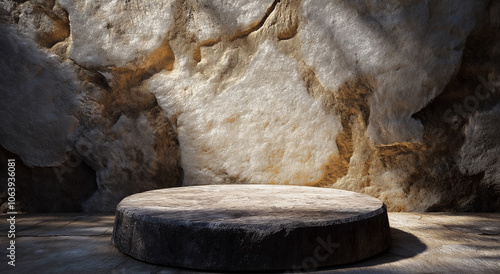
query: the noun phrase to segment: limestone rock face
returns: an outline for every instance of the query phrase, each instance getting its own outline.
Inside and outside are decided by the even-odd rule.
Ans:
[[[308,94],[306,86],[297,69],[298,62],[280,53],[271,41],[265,41],[257,49],[243,75],[234,79],[231,84],[221,89],[217,80],[208,78],[198,73],[191,76],[185,73],[160,74],[151,79],[150,86],[151,90],[159,99],[159,104],[164,107],[168,115],[176,115],[178,133],[182,155],[182,165],[185,171],[184,184],[230,183],[235,179],[251,183],[262,182],[296,184],[307,184],[318,179],[321,175],[321,167],[328,159],[329,155],[338,153],[335,143],[335,136],[341,128],[339,119],[334,115],[328,114],[321,103]]]
[[[466,38],[476,23],[478,13],[486,6],[476,1],[464,1],[459,4],[452,1],[440,1],[428,5],[422,1],[410,1],[393,4],[388,4],[383,1],[315,1],[303,1],[302,8],[303,14],[308,23],[302,24],[299,30],[305,62],[313,69],[324,88],[335,92],[343,83],[360,75],[369,75],[377,83],[369,100],[370,116],[367,131],[372,143],[385,145],[401,142],[417,142],[422,140],[423,130],[422,124],[410,116],[427,104],[442,91],[454,71],[458,69]]]
[[[150,54],[161,45],[167,31],[173,23],[174,15],[172,8],[173,1],[149,1],[140,4],[135,1],[81,1],[61,0],[61,6],[68,12],[71,22],[71,36],[72,42],[70,50],[70,57],[80,65],[96,67],[117,66],[123,66],[137,59],[138,60]]]
[[[19,182],[18,198],[25,211],[112,211],[122,198],[133,193],[158,188],[184,185],[253,183],[290,184],[340,188],[368,194],[383,200],[390,210],[416,211],[435,210],[500,210],[499,140],[497,126],[500,115],[500,22],[497,17],[500,7],[497,1],[322,1],[310,0],[228,1],[169,0],[163,1],[7,1],[0,2],[0,70],[0,153],[3,159],[15,157],[20,168],[32,175]],[[62,201],[59,206],[43,207],[36,195]],[[36,190],[30,186],[42,181],[42,187]],[[68,190],[73,183],[79,194]]]

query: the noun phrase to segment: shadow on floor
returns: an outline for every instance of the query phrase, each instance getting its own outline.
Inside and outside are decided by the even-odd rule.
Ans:
[[[387,250],[377,255],[358,262],[332,267],[327,267],[315,269],[293,269],[282,271],[270,271],[264,273],[328,273],[335,270],[344,270],[348,271],[360,268],[376,266],[410,258],[415,256],[423,252],[427,249],[427,246],[423,243],[413,234],[395,228],[391,228],[391,236],[392,238],[391,247]],[[208,271],[192,270],[177,268],[180,272],[175,273],[203,273],[207,274],[216,273],[223,273],[227,274],[234,273],[263,273],[262,271],[256,272],[214,272]],[[372,268],[371,272],[374,272]]]
[[[321,272],[323,271],[334,270],[347,269],[368,267],[378,265],[385,264],[410,258],[424,252],[428,247],[423,243],[413,234],[395,228],[391,228],[391,247],[387,250],[379,254],[361,261],[349,264],[333,267],[321,268],[317,270]]]

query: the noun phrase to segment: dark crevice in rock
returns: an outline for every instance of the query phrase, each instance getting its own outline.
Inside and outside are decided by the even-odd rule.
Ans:
[[[16,210],[19,212],[28,212],[32,213],[45,212],[82,212],[82,205],[97,189],[96,174],[94,170],[79,158],[76,153],[70,153],[67,161],[59,166],[55,167],[29,167],[23,164],[22,158],[0,146],[0,162],[6,163],[8,159],[15,159],[16,165]],[[6,212],[6,189],[7,185],[3,184],[1,190],[0,199],[2,212]],[[7,180],[6,169],[0,170],[0,177],[5,183]]]
[[[249,35],[249,34],[258,30],[263,26],[270,14],[274,11],[276,6],[280,1],[281,0],[275,0],[272,5],[268,8],[265,14],[261,20],[257,23],[244,30],[234,34],[233,36],[229,37],[229,42],[233,41],[237,39],[243,38]]]

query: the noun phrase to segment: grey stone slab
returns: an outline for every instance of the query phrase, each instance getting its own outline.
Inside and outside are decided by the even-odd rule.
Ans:
[[[95,214],[90,216],[85,214],[75,214],[65,213],[63,214],[53,214],[49,215],[33,214],[17,214],[15,218],[16,220],[16,236],[20,237],[25,236],[86,236],[111,235],[112,231],[111,227],[114,219],[113,216],[99,214]],[[1,222],[0,227],[0,231],[6,231],[8,226],[7,222]],[[7,235],[0,234],[2,236],[6,237]]]
[[[391,226],[391,245],[388,250],[360,262],[328,268],[308,269],[311,273],[480,273],[497,273],[500,268],[500,235],[488,235],[482,232],[487,228],[500,229],[500,213],[399,213],[389,212],[389,219]],[[33,236],[19,236],[16,240],[16,248],[17,254],[15,267],[8,266],[6,260],[0,260],[0,273],[171,273],[210,273],[150,264],[125,255],[112,246],[109,236],[41,236],[36,232],[44,226],[33,228]],[[82,226],[86,226],[90,223],[109,223],[109,219],[113,220],[114,216],[110,215],[90,214],[82,217],[82,214],[71,214],[80,218],[75,224],[82,222]],[[40,219],[47,220],[64,219],[69,216],[65,214],[31,214],[29,215],[19,215],[25,223],[37,223]],[[4,249],[7,245],[5,214],[0,219],[0,248]],[[300,273],[306,270],[285,271]],[[108,224],[108,228],[112,229],[112,224]],[[75,230],[73,235],[79,234]]]
[[[126,198],[118,205],[113,236],[114,245],[123,252],[135,258],[152,263],[196,269],[235,271],[260,271],[293,269],[302,270],[348,263],[368,258],[388,248],[390,243],[390,234],[386,208],[378,199],[362,194],[334,189],[299,186],[267,185],[209,185],[155,190],[133,195]]]
[[[180,269],[164,267],[140,262],[128,256],[124,255],[111,245],[110,236],[78,236],[22,237],[17,239],[17,254],[15,267],[8,266],[6,260],[2,260],[0,267],[0,273],[199,273],[192,271],[187,271]],[[6,243],[5,238],[0,243],[3,247]]]

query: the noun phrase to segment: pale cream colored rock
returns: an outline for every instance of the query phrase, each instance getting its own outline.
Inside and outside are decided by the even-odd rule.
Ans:
[[[161,45],[174,19],[172,7],[174,0],[160,1],[156,0],[143,2],[114,0],[110,1],[98,1],[84,0],[80,1],[60,0],[61,5],[69,14],[71,23],[72,43],[70,55],[73,60],[82,65],[89,66],[125,66],[129,63],[148,55]]]
[[[187,26],[188,31],[192,32],[201,41],[211,39],[218,38],[224,35],[233,35],[239,31],[242,31],[257,23],[265,14],[273,2],[273,0],[230,1],[222,0],[209,1],[197,0],[188,1],[193,11],[192,17]]]
[[[222,90],[217,89],[217,78],[206,78],[201,74],[189,75],[182,66],[179,72],[166,73],[155,76],[150,83],[151,92],[157,96],[159,104],[164,108],[168,115],[176,115],[179,138],[182,154],[182,164],[185,174],[184,185],[239,182],[256,183],[284,183],[304,185],[317,180],[321,177],[321,167],[331,154],[338,154],[334,139],[341,127],[337,116],[327,113],[322,107],[321,103],[309,95],[297,69],[297,62],[280,53],[270,40],[261,44],[257,52],[253,57],[245,74],[237,81],[227,88]],[[222,60],[222,66],[227,60]]]
[[[499,208],[497,119],[500,87],[496,87],[487,100],[479,100],[477,106],[467,106],[483,79],[500,82],[498,11],[500,7],[498,1],[301,1],[297,0],[265,1],[138,1],[0,1],[2,29],[1,87],[0,144],[30,166],[62,168],[70,164],[68,154],[77,152],[82,162],[81,174],[95,173],[97,191],[79,207],[89,211],[111,211],[121,198],[134,192],[169,186],[222,183],[265,183],[311,185],[337,188],[366,193],[379,198],[393,211],[458,210],[490,210]],[[64,180],[55,182],[62,190],[77,174],[68,173]],[[57,36],[57,26],[70,28],[72,33]]]
[[[477,1],[445,1],[430,3],[423,1],[395,2],[387,3],[378,1],[325,1],[307,0],[302,3],[303,13],[306,20],[299,30],[305,62],[312,67],[325,87],[334,92],[346,81],[364,75],[374,76],[378,84],[370,101],[370,123],[367,131],[373,143],[386,145],[401,142],[417,142],[422,140],[423,128],[422,124],[411,117],[442,91],[454,71],[458,68],[462,51],[468,34],[474,26],[479,13],[484,7],[484,3]]]
[[[140,90],[134,90],[131,95],[123,95],[133,106],[135,113],[120,114],[116,119],[105,109],[123,108],[119,111],[132,112],[116,103],[124,98],[106,99],[109,94],[96,72],[84,70],[70,61],[63,62],[59,57],[36,47],[35,41],[23,37],[12,28],[1,25],[0,31],[6,39],[1,41],[2,58],[0,62],[0,68],[3,72],[0,76],[1,115],[2,119],[0,141],[2,147],[20,157],[16,163],[20,178],[17,187],[26,191],[20,193],[19,211],[26,210],[31,211],[48,210],[62,212],[69,210],[80,210],[98,212],[113,211],[117,203],[124,197],[137,192],[163,187],[178,186],[182,175],[179,166],[178,147],[170,125],[156,104],[152,93],[141,94]],[[96,193],[83,193],[73,194],[75,188]],[[33,168],[27,173],[23,173],[27,166]],[[46,206],[48,200],[57,206]],[[30,179],[30,174],[42,176]],[[77,185],[82,181],[90,186]],[[89,178],[77,178],[82,175]],[[37,199],[28,200],[29,196]]]

